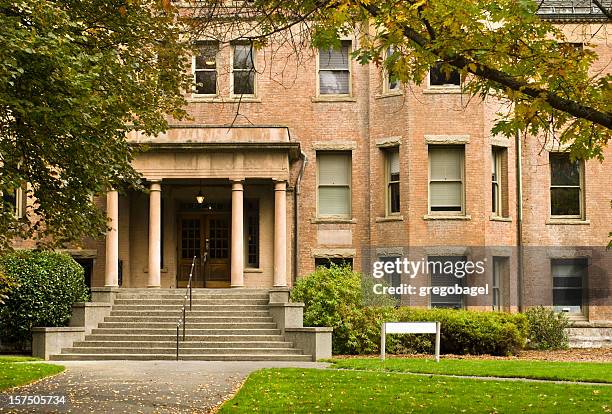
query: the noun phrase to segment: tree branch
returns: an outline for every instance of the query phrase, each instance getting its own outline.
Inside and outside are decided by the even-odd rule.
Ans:
[[[402,29],[405,36],[420,47],[431,52],[451,65],[458,69],[465,70],[472,74],[482,78],[487,79],[507,88],[526,95],[532,98],[542,98],[552,107],[560,111],[565,112],[575,117],[584,119],[612,130],[612,113],[600,111],[587,105],[584,105],[573,100],[564,98],[548,90],[535,87],[524,81],[516,79],[503,72],[474,61],[463,56],[448,56],[441,53],[434,48],[428,40],[411,27],[405,26]],[[379,11],[376,6],[370,4],[362,6],[368,11],[372,17],[378,17]]]

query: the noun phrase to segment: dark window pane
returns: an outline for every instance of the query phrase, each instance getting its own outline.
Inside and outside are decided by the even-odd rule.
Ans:
[[[392,213],[396,213],[400,211],[400,188],[399,183],[391,183],[389,186],[389,194],[390,198],[389,203],[390,212]]]
[[[570,162],[569,154],[565,153],[550,153],[551,183],[551,185],[556,186],[568,185],[579,186],[580,184],[580,166],[579,161]]]
[[[233,86],[234,90],[234,94],[239,95],[247,95],[254,94],[254,71],[238,71],[234,73],[234,84]]]
[[[252,46],[248,45],[234,45],[233,68],[236,69],[253,69],[253,51]]]
[[[566,188],[562,187],[560,188],[551,188],[551,215],[580,215],[580,188]]]
[[[580,307],[582,304],[582,289],[555,289],[553,292],[553,304],[555,307],[560,306],[565,306]]]
[[[441,70],[442,64],[443,63],[439,62],[434,65],[430,70],[430,85],[434,86],[453,85],[461,85],[460,75],[459,71],[455,69],[451,69],[448,73]]]
[[[581,288],[582,286],[582,277],[578,276],[574,277],[553,277],[553,287],[556,288],[568,288],[566,287]]]
[[[315,267],[321,267],[330,268],[334,264],[340,266],[347,266],[352,269],[353,267],[353,258],[315,258]]]
[[[218,46],[215,44],[200,44],[199,47],[199,53],[196,57],[195,62],[195,69],[216,69],[216,57],[218,50]]]
[[[216,95],[216,75],[217,75],[216,71],[196,71],[196,94],[205,94]]]

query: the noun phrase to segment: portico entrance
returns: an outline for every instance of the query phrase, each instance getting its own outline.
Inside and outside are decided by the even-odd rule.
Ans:
[[[230,286],[230,213],[184,213],[179,215],[178,222],[178,231],[179,251],[177,277],[177,287],[187,287],[193,256],[197,257],[192,282],[193,287],[200,287],[213,288]]]

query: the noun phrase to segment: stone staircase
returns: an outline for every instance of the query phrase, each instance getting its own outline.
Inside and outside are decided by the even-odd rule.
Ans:
[[[180,330],[179,359],[184,360],[232,361],[312,361],[312,356],[306,354],[285,339],[269,312],[269,292],[265,290],[241,289],[193,289],[192,311],[187,304],[185,341],[182,340],[182,326]],[[49,356],[53,360],[176,360],[176,325],[180,318],[185,289],[126,289],[118,292],[109,315],[81,341],[74,342],[72,347],[62,349],[61,353]]]

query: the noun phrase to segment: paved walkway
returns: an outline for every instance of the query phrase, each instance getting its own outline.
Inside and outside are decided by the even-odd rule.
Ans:
[[[30,406],[21,410],[0,407],[0,412],[37,412],[41,413],[56,412],[87,413],[206,413],[232,395],[235,390],[250,373],[261,368],[286,367],[321,368],[328,365],[320,363],[246,362],[162,361],[67,361],[58,363],[66,367],[66,371],[60,374],[20,388],[10,390],[6,393],[12,395],[66,395],[68,401],[65,408],[39,407],[38,411]],[[0,400],[6,401],[6,396]]]

